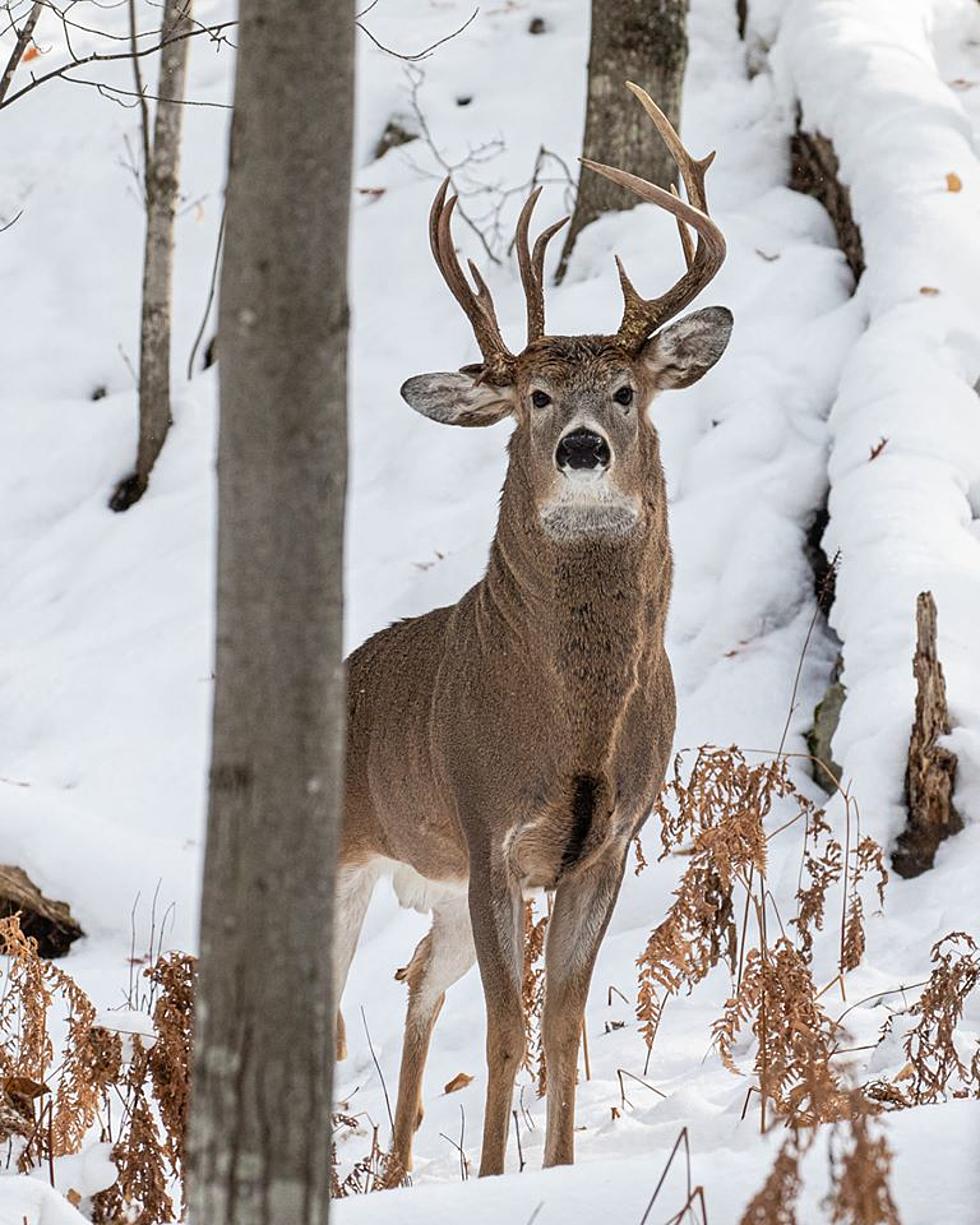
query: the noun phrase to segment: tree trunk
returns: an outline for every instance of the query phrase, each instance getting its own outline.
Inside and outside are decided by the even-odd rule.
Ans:
[[[119,484],[110,502],[112,510],[123,511],[138,500],[145,491],[171,423],[170,356],[171,330],[171,292],[174,220],[179,188],[179,157],[189,40],[185,37],[163,44],[151,154],[145,169],[145,200],[147,219],[142,292],[139,386],[139,438],[135,472]],[[192,29],[192,0],[165,0],[162,24],[163,40]]]
[[[0,78],[0,103],[6,95],[15,73],[32,38],[33,32],[42,11],[46,6],[46,0],[35,0],[20,30],[16,32],[15,43],[6,65]]]
[[[242,1],[219,325],[222,344],[220,391],[217,677],[203,902],[198,1022],[189,1145],[191,1218],[205,1225],[318,1225],[328,1218],[334,1006],[332,999],[332,875],[342,800],[344,696],[341,652],[343,511],[346,459],[347,244],[353,97],[353,6],[345,0]]]
[[[591,44],[588,71],[588,92],[583,157],[622,168],[665,188],[678,182],[675,164],[646,115],[625,90],[625,81],[632,81],[646,89],[674,126],[679,129],[681,94],[687,55],[686,17],[688,0],[592,0]],[[581,172],[576,203],[558,267],[557,280],[562,280],[579,231],[605,213],[629,209],[640,202],[638,197],[595,173]]]

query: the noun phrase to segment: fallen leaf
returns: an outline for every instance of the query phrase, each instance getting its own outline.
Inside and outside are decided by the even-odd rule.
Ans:
[[[380,187],[365,187],[363,188],[357,188],[358,194],[366,197],[373,201],[380,199],[386,194],[386,188]]]
[[[952,171],[946,174],[946,183],[948,192],[959,192],[962,188],[962,182],[958,175]]]
[[[976,84],[976,81],[963,78],[957,78],[948,82],[949,86],[954,89],[961,90],[965,90],[973,88]]]
[[[42,53],[36,44],[32,43],[31,44],[24,53],[22,57],[22,62],[29,62],[39,57]]]
[[[620,1110],[614,1106],[610,1106],[611,1114],[611,1120],[614,1121],[620,1118],[621,1116]]]
[[[924,296],[935,296],[939,295],[940,291],[938,288],[930,286],[923,286],[919,288],[919,293]]]
[[[66,1198],[71,1205],[77,1208],[81,1204],[82,1196],[76,1189],[70,1188],[66,1193]]]
[[[869,457],[869,462],[873,461],[879,456],[886,446],[889,438],[882,436],[878,442],[871,447]]]
[[[461,1072],[452,1078],[444,1087],[444,1093],[448,1095],[464,1088],[470,1084],[474,1078],[467,1074]]]
[[[912,1063],[907,1063],[893,1079],[894,1082],[905,1080],[910,1078],[915,1074],[915,1069]]]

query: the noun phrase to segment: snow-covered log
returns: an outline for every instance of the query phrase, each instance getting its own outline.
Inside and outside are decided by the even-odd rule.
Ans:
[[[913,717],[913,684],[908,664],[914,639],[916,594],[929,587],[943,611],[939,649],[945,667],[952,723],[950,746],[960,759],[956,801],[965,818],[980,811],[980,655],[976,650],[980,583],[980,411],[974,387],[980,368],[980,247],[976,240],[980,169],[963,95],[942,79],[931,34],[941,11],[928,0],[794,0],[784,15],[772,60],[784,107],[801,107],[801,127],[832,142],[862,237],[866,267],[856,293],[867,327],[847,359],[829,421],[829,525],[823,548],[842,555],[830,623],[842,640],[847,698],[834,741],[834,755],[859,791],[869,832],[890,843],[905,823],[903,786],[909,727]]]

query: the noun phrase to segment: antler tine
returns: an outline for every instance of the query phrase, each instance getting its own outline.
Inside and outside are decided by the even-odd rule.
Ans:
[[[542,232],[535,241],[532,254],[528,241],[530,221],[542,189],[539,185],[530,195],[522,208],[517,224],[515,236],[519,268],[526,301],[527,317],[527,344],[543,336],[545,329],[544,288],[543,272],[546,249],[550,239],[568,222],[568,217],[563,218]]]
[[[676,220],[679,236],[687,268],[690,269],[692,265],[695,253],[694,246],[690,233],[684,220],[678,216]],[[670,187],[672,195],[679,196],[677,189],[672,183]]]
[[[636,291],[617,256],[617,262],[624,298],[624,311],[617,338],[628,348],[638,347],[654,331],[683,309],[716,274],[725,258],[726,246],[722,232],[708,214],[705,187],[705,175],[714,158],[714,153],[697,160],[687,152],[669,121],[644,91],[629,82],[628,87],[650,116],[679,168],[687,191],[688,201],[630,173],[585,159],[582,164],[670,213],[677,221],[687,265],[687,271],[666,293],[655,299],[645,299]],[[692,258],[685,223],[697,233],[697,245]]]
[[[457,257],[451,234],[451,219],[458,200],[456,194],[445,200],[450,182],[448,176],[442,183],[433,202],[429,218],[430,244],[435,261],[445,282],[469,320],[484,361],[483,379],[490,382],[507,383],[510,379],[514,358],[503,341],[489,288],[471,260],[469,265],[477,286],[476,293],[465,276]]]
[[[659,107],[643,89],[632,82],[626,82],[626,86],[641,104],[652,121],[680,170],[689,202],[703,212],[707,212],[705,188],[705,176],[716,156],[714,150],[701,159],[694,159],[683,145],[675,129]]]

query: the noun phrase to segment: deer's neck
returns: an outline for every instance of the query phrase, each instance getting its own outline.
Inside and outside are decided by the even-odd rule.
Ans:
[[[665,508],[651,501],[633,532],[623,535],[596,536],[557,542],[543,531],[530,493],[509,472],[502,499],[500,517],[478,603],[480,617],[498,624],[485,628],[516,643],[526,660],[556,682],[565,726],[582,761],[599,769],[615,734],[630,694],[646,680],[645,671],[662,660],[663,628],[670,583],[670,561]]]

